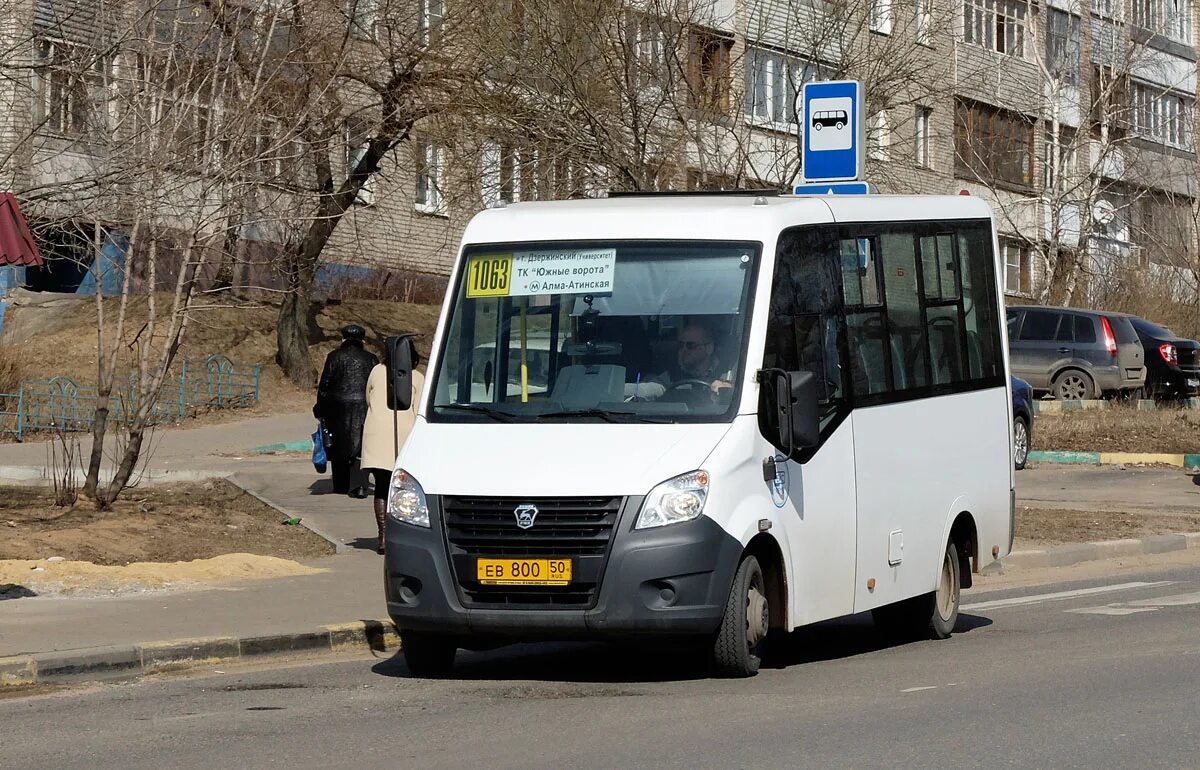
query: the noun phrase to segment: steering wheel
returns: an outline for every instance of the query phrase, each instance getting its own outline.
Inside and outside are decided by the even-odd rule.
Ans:
[[[711,383],[700,379],[685,379],[671,384],[664,389],[664,395],[670,392],[679,389],[683,389],[686,385],[690,391],[692,386],[700,386],[707,390],[711,388]]]

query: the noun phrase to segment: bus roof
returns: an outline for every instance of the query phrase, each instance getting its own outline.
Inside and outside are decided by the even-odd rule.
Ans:
[[[991,219],[992,211],[986,202],[974,196],[819,196],[705,195],[631,195],[612,198],[519,203],[480,212],[468,224],[463,235],[464,244],[556,240],[673,239],[728,240],[773,242],[781,230],[795,225],[849,222]]]

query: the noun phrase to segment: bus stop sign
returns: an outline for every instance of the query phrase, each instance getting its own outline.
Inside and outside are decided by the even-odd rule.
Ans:
[[[866,141],[866,127],[864,117],[864,103],[861,84],[857,81],[804,82],[801,91],[803,123],[802,179],[805,183],[861,180],[865,170],[864,156]]]

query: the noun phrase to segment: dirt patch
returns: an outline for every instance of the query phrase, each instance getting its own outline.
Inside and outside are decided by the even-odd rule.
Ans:
[[[1040,413],[1035,419],[1033,435],[1034,448],[1042,450],[1116,452],[1167,453],[1200,453],[1200,410],[1172,408],[1162,408],[1152,411],[1139,411],[1131,407],[1116,406],[1105,410],[1090,410],[1052,414]]]
[[[1100,512],[1024,507],[1017,508],[1016,530],[1018,537],[1018,550],[1022,547],[1034,547],[1038,545],[1088,542],[1142,537],[1163,534],[1200,531],[1200,512],[1193,515],[1162,515],[1116,512]]]
[[[326,571],[291,560],[253,554],[238,553],[184,562],[139,562],[118,566],[105,566],[82,561],[0,560],[0,599],[63,595],[80,596],[107,595],[230,584],[245,580],[314,574]]]
[[[38,487],[0,487],[0,560],[42,560],[52,557],[98,565],[125,565],[148,562],[184,562],[236,553],[306,560],[332,554],[331,545],[303,527],[283,524],[285,517],[226,481],[217,480],[201,483],[154,486],[133,490],[115,504],[113,511],[100,512],[83,500],[71,509],[55,507],[49,490]]]
[[[299,411],[312,407],[313,392],[292,386],[275,362],[278,304],[272,297],[259,301],[205,300],[192,311],[179,358],[202,358],[212,354],[223,354],[240,364],[262,364],[261,404],[251,409],[214,412],[200,419],[206,422]],[[33,380],[65,375],[84,385],[96,382],[97,343],[95,298],[60,297],[39,305],[38,295],[25,293],[7,313],[2,344],[14,350],[11,367],[19,367],[19,377]],[[354,321],[368,330],[368,347],[378,355],[387,336],[402,332],[418,332],[417,349],[426,360],[440,306],[380,300],[350,299],[314,303],[309,326],[313,358],[319,372],[326,354],[340,343],[339,328]],[[142,330],[148,312],[144,296],[131,300],[127,324],[131,338]],[[106,315],[115,318],[116,300],[107,300]],[[169,294],[159,297],[160,310],[170,304]],[[6,365],[0,360],[0,382],[4,379]]]

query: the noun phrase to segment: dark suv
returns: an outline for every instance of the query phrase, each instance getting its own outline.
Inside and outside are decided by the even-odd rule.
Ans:
[[[1100,396],[1132,394],[1143,387],[1146,377],[1143,347],[1129,317],[1123,314],[1070,308],[1027,306],[1011,306],[1007,313],[1011,374],[1027,380],[1036,393],[1051,393],[1055,398],[1069,400],[1091,399]]]
[[[1200,342],[1179,337],[1168,329],[1136,316],[1128,316],[1142,343],[1147,367],[1147,375],[1145,389],[1148,397],[1158,399],[1182,398],[1200,393]]]

